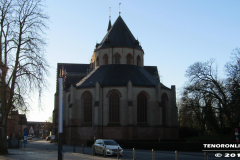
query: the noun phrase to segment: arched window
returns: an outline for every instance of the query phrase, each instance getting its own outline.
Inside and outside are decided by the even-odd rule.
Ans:
[[[84,122],[92,122],[92,96],[90,92],[85,92],[82,97],[83,101],[84,113]]]
[[[70,102],[70,99],[71,95],[69,94],[68,98],[68,102]]]
[[[137,57],[137,66],[140,66],[141,64],[141,59],[139,55]]]
[[[147,97],[144,93],[140,93],[137,99],[137,121],[140,122],[147,122]]]
[[[120,64],[120,59],[121,57],[118,53],[114,55],[114,63],[116,64]]]
[[[166,93],[163,93],[162,98],[161,96],[162,106],[162,124],[165,125],[166,123],[166,101],[168,101],[168,97]]]
[[[104,65],[108,65],[108,55],[106,53],[103,57],[104,61]]]
[[[110,94],[109,97],[109,122],[118,122],[121,120],[119,120],[120,104],[120,99],[119,95],[115,92],[114,92]]]
[[[99,58],[97,56],[96,62],[96,66],[99,66]]]
[[[127,64],[132,64],[132,58],[131,54],[128,54],[127,57]]]

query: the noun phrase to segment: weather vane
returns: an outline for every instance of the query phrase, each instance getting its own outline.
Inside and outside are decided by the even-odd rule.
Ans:
[[[111,19],[111,7],[109,7],[109,19]]]
[[[121,3],[119,3],[119,16],[121,14],[120,7]]]

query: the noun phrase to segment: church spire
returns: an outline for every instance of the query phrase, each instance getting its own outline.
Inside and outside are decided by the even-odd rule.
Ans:
[[[107,32],[111,29],[112,25],[111,27],[111,7],[109,7],[109,22]]]
[[[119,17],[121,13],[120,8],[121,3],[119,3]]]

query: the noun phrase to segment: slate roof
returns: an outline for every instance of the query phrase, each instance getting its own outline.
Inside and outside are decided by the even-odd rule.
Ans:
[[[66,92],[69,88],[70,86],[71,88],[71,84],[75,84],[79,82],[81,80],[86,76],[86,73],[83,77],[83,75],[75,76],[66,76],[64,84],[64,89]]]
[[[107,31],[109,31],[110,30],[112,26],[111,25],[111,20],[109,20],[108,28]]]
[[[123,20],[121,16],[119,16],[111,28],[101,42],[101,43],[96,45],[96,50],[105,48],[114,47],[127,47],[134,48],[142,50],[142,48],[139,44],[138,40],[136,40],[131,32]]]
[[[89,69],[90,65],[91,64],[82,64],[66,63],[58,63],[57,66],[57,75],[56,90],[56,94],[59,94],[57,93],[58,89],[58,78],[60,73],[60,69],[64,68],[64,71],[66,68],[67,76],[65,83],[64,90],[66,90],[66,88],[70,87],[71,84],[73,83],[73,84],[78,82],[84,77],[87,75],[87,69]]]
[[[76,85],[77,88],[83,88],[94,87],[97,81],[102,86],[126,86],[130,79],[130,82],[131,80],[133,86],[134,86],[155,87],[159,82],[160,81],[153,76],[147,71],[143,68],[135,65],[119,64],[116,64],[112,65],[102,65],[95,69],[91,72],[84,78],[78,83]]]
[[[57,66],[57,74],[59,77],[60,69],[62,69],[63,66],[65,70],[66,69],[67,72],[82,72],[80,73],[84,72],[85,74],[88,68],[89,70],[90,64],[82,64],[66,63],[58,63]]]
[[[144,66],[144,69],[148,71],[151,75],[155,76],[157,74],[158,77],[158,71],[157,66]],[[171,89],[167,87],[160,82],[161,86],[161,88],[166,89]],[[161,80],[159,79],[158,79],[159,81]]]

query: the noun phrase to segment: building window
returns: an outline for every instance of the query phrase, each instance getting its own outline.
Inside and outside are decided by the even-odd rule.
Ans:
[[[140,122],[147,122],[147,96],[144,94],[142,93],[138,96],[137,101],[137,121]]]
[[[71,98],[70,93],[68,97],[68,102],[70,102],[70,96]]]
[[[114,60],[115,64],[120,64],[120,55],[118,53],[114,55]]]
[[[127,64],[132,64],[132,58],[131,54],[128,54],[127,57]]]
[[[105,54],[103,58],[104,60],[104,65],[108,65],[108,56]]]
[[[97,56],[96,62],[96,66],[99,66],[99,58]]]
[[[119,118],[120,104],[120,99],[119,95],[115,92],[114,92],[110,94],[109,99],[109,122],[119,122]]]
[[[84,122],[92,122],[92,97],[90,93],[88,92],[86,92],[83,96],[84,111]]]
[[[168,97],[166,93],[163,93],[162,98],[161,96],[162,106],[162,124],[165,125],[166,125],[166,101],[168,101]]]
[[[140,66],[141,64],[141,60],[140,56],[137,56],[137,66]]]

